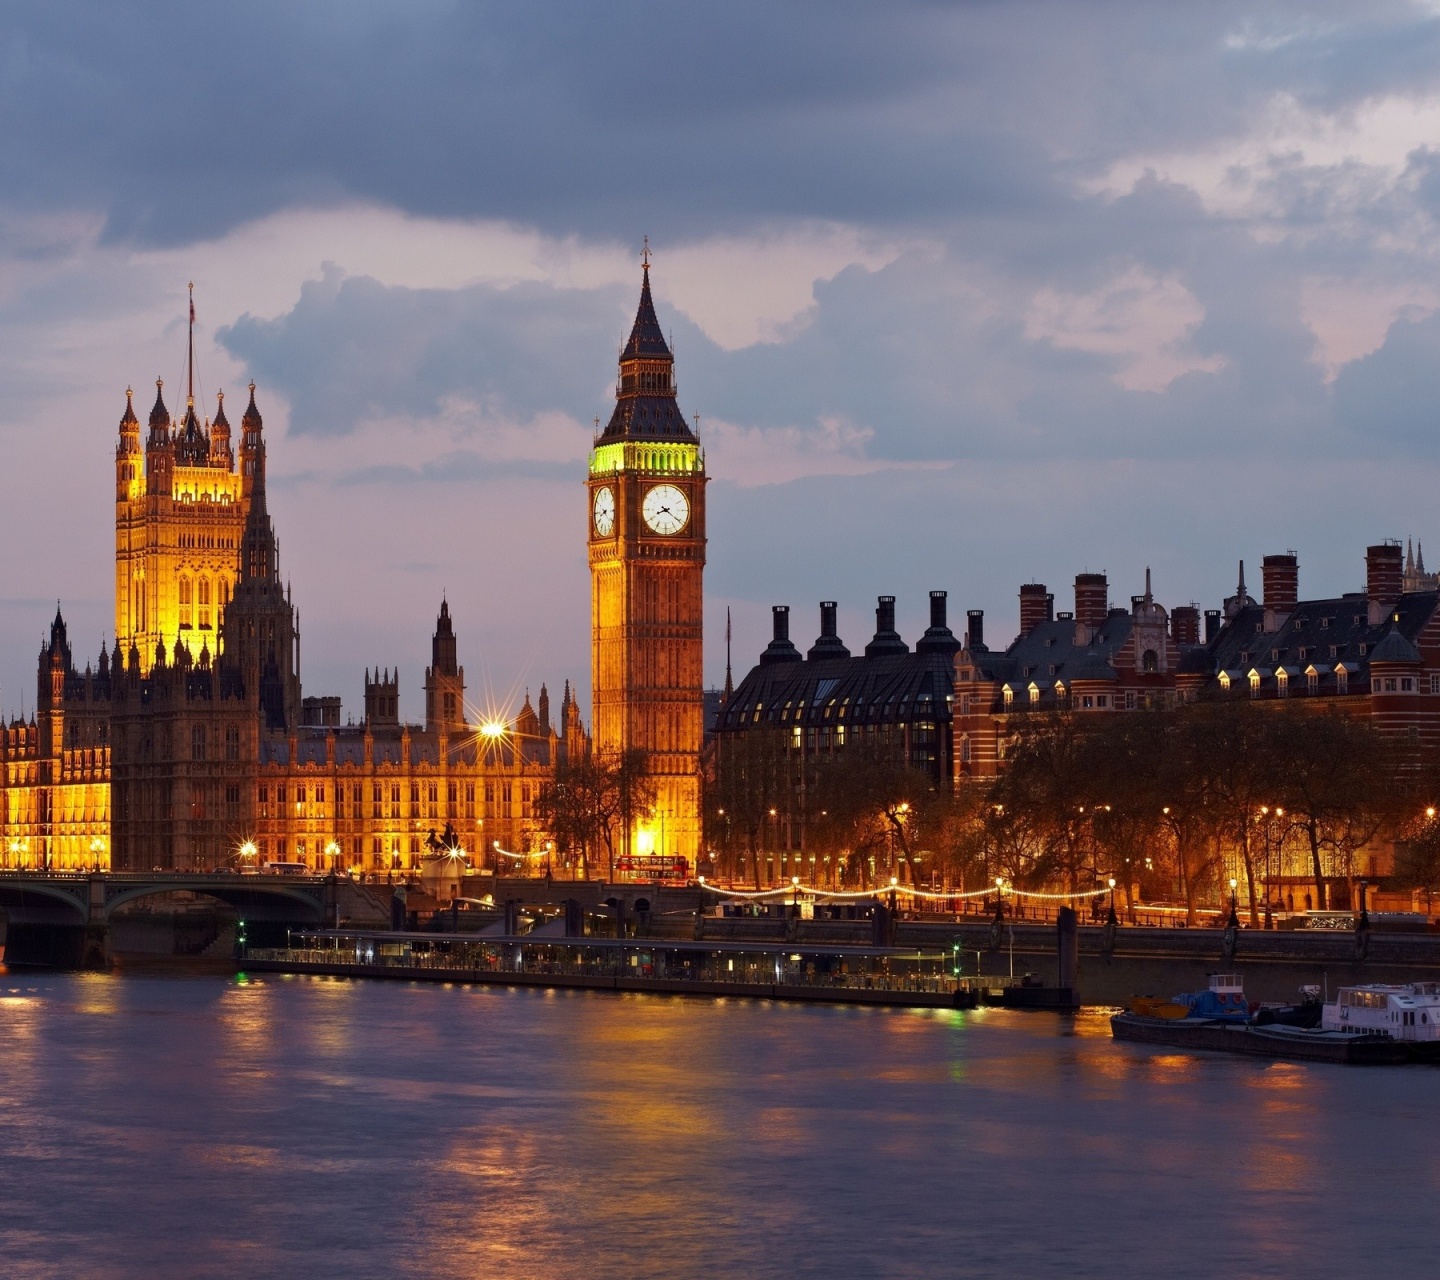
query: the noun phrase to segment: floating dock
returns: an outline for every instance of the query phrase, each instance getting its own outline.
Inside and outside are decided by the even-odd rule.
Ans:
[[[287,948],[253,949],[241,961],[246,971],[639,992],[929,1008],[975,1008],[981,1003],[1001,1003],[1012,979],[955,975],[953,952],[821,943],[730,942],[519,935],[450,934],[323,930],[293,934]]]

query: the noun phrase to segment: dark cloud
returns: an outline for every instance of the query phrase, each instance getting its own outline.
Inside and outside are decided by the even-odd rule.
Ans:
[[[634,301],[619,289],[559,289],[546,284],[522,283],[506,288],[482,285],[446,291],[386,287],[367,277],[349,278],[329,267],[321,280],[305,283],[295,309],[275,320],[246,316],[219,331],[216,338],[254,371],[256,378],[283,391],[290,403],[292,433],[325,435],[346,433],[367,420],[390,417],[427,418],[440,414],[448,397],[462,396],[510,419],[562,408],[574,413],[600,401]]]
[[[1257,25],[1250,5],[829,3],[693,5],[646,3],[337,3],[299,6],[272,0],[237,6],[93,0],[72,5],[12,3],[0,23],[0,160],[10,199],[84,205],[108,216],[111,236],[173,242],[216,232],[277,208],[360,197],[427,214],[512,218],[556,231],[635,238],[638,223],[671,238],[790,216],[898,223],[1037,216],[1063,203],[1056,181],[1137,149],[1187,145],[1245,127],[1257,105],[1282,90],[1338,110],[1387,86],[1431,83],[1437,23],[1402,4],[1270,6],[1249,44],[1232,37]]]

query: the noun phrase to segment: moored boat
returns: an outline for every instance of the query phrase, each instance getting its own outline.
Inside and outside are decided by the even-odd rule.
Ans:
[[[1415,1058],[1440,1058],[1440,982],[1417,982],[1400,985],[1376,984],[1342,987],[1337,992],[1335,1002],[1325,1004],[1321,1023],[1324,1032],[1346,1036],[1379,1036],[1405,1044]]]
[[[1250,1017],[1250,1007],[1244,995],[1242,979],[1236,973],[1210,974],[1208,988],[1204,991],[1179,995],[1169,999],[1151,996],[1132,997],[1129,1007],[1130,1012],[1139,1016],[1167,1020],[1198,1019],[1243,1022]]]
[[[1112,1036],[1117,1040],[1192,1050],[1215,1051],[1257,1057],[1357,1065],[1401,1064],[1415,1059],[1415,1046],[1377,1034],[1354,1034],[1273,1024],[1263,1026],[1209,1019],[1189,1018],[1177,1020],[1155,1019],[1124,1012],[1111,1018]]]

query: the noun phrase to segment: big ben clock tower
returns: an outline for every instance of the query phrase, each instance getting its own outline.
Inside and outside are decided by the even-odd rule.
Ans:
[[[677,406],[672,355],[656,318],[651,295],[647,249],[639,307],[629,339],[620,354],[617,402],[607,426],[596,437],[589,467],[589,558],[592,581],[593,746],[602,753],[642,750],[655,785],[655,811],[636,819],[624,836],[624,851],[633,855],[685,856],[693,867],[700,848],[699,785],[703,722],[702,622],[706,476],[700,443]]]

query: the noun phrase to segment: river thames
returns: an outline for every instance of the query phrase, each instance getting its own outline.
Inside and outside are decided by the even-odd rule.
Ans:
[[[7,1276],[532,1277],[1323,1276],[1434,1271],[1433,1203],[1440,1188],[1439,1072],[1428,1067],[1343,1069],[1191,1056],[1111,1043],[1105,1016],[901,1011],[273,977],[98,976],[13,970],[0,976],[0,1139],[5,1167],[0,1232]]]

